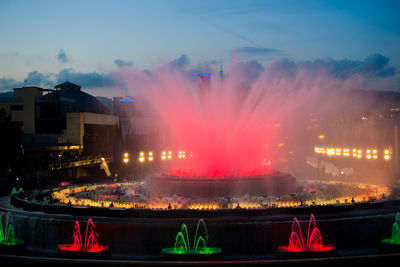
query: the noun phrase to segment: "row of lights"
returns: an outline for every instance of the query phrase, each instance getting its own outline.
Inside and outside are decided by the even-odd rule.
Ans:
[[[332,148],[314,147],[314,152],[318,154],[324,154],[330,156],[339,156],[348,157],[353,156],[351,157],[359,159],[363,158],[363,150],[354,148],[353,149],[345,148]],[[376,149],[365,149],[365,158],[368,159],[378,159],[378,150]],[[386,161],[391,159],[391,151],[388,149],[384,149],[383,152],[383,157]]]
[[[140,152],[139,154],[138,161],[141,162],[145,162],[146,160],[146,156],[145,152]],[[153,152],[148,152],[147,155],[147,160],[149,161],[153,161],[154,157],[153,159]]]
[[[161,154],[161,160],[171,160],[173,157],[173,152],[171,151],[162,151]],[[179,159],[183,159],[187,158],[186,151],[180,150],[179,152],[178,150],[177,157]],[[189,157],[193,158],[193,153],[191,152],[190,151]]]
[[[139,152],[138,160],[141,164],[142,163],[146,161],[150,161],[150,162],[154,160],[154,153],[152,152],[151,151],[146,153],[147,152],[140,151],[142,152]],[[171,160],[173,157],[173,152],[171,151],[162,151],[161,154],[161,160]],[[182,151],[178,151],[177,156],[178,159],[184,159],[187,157],[186,152],[187,151],[180,150]],[[129,163],[129,155],[128,153],[124,153],[123,156],[123,163],[125,163],[125,164]],[[193,157],[193,153],[191,152],[190,151],[189,157]]]

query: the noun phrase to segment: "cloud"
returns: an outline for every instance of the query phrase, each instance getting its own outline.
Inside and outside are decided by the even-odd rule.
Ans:
[[[127,67],[131,67],[135,64],[134,63],[133,61],[128,61],[120,59],[116,59],[115,61],[114,59],[114,63],[118,68]]]
[[[69,81],[78,84],[82,86],[82,88],[87,88],[91,89],[96,88],[111,87],[114,85],[111,73],[104,73],[92,72],[86,73],[74,72],[73,69],[63,69],[54,75],[55,81],[56,84],[60,83],[65,82],[67,76]]]
[[[286,75],[293,76],[296,72],[300,70],[317,73],[324,72],[337,78],[346,79],[355,75],[360,75],[368,78],[389,77],[398,74],[396,68],[389,65],[389,58],[379,54],[373,54],[368,56],[363,60],[361,61],[345,59],[336,60],[328,58],[329,59],[317,59],[313,61],[296,61],[284,58],[281,58],[276,60],[268,66],[269,70],[276,75]]]
[[[0,78],[0,91],[10,91],[14,88],[22,87],[23,86],[23,82],[18,81],[12,78]]]
[[[394,67],[388,66],[389,60],[390,62],[389,58],[384,56],[380,54],[373,54],[364,59],[366,60],[364,60],[360,65],[359,67],[359,71],[367,74],[375,76],[382,77],[390,76],[395,74],[396,70]]]
[[[35,70],[35,71],[30,72],[25,80],[27,81],[27,85],[39,86],[49,88],[47,87],[52,87],[53,83],[52,81],[53,75],[53,74],[38,72],[40,71]]]
[[[225,70],[225,75],[235,75],[235,73],[240,72],[244,82],[249,85],[266,73],[277,79],[287,76],[293,77],[300,71],[305,72],[315,76],[323,74],[344,80],[353,77],[361,77],[365,82],[364,90],[383,90],[400,91],[400,73],[396,68],[390,65],[390,59],[383,55],[377,53],[368,56],[362,60],[358,60],[342,59],[338,60],[332,59],[318,59],[311,61],[306,61],[302,60],[298,61],[286,58],[276,58],[270,63],[266,65],[256,59],[251,59],[244,61],[231,61],[231,65],[229,71]],[[127,66],[132,66],[134,62],[118,59],[113,62],[118,68],[114,71],[102,73],[96,71],[84,73],[76,71],[70,68],[63,69],[56,73],[47,73],[36,70],[29,73],[26,78],[21,81],[12,78],[4,77],[0,78],[0,91],[10,91],[14,88],[25,86],[37,86],[47,88],[51,88],[58,84],[66,81],[67,79],[77,84],[81,85],[83,89],[99,89],[122,88],[126,78],[122,67]],[[206,60],[193,64],[187,55],[183,54],[160,67],[168,67],[172,66],[191,80],[197,80],[197,73],[206,72],[218,73],[219,69],[219,62],[216,60]],[[269,54],[267,50],[247,47],[237,50],[254,54],[261,53]],[[155,69],[141,71],[151,78],[152,73]],[[273,50],[271,53],[277,52]]]
[[[69,59],[71,58],[67,57],[66,52],[62,49],[60,49],[59,52],[56,57],[59,63],[63,64],[68,62],[71,60]]]
[[[113,80],[114,74],[113,72],[107,73],[102,73],[94,72],[84,73],[76,72],[72,69],[64,69],[56,73],[45,73],[37,71],[37,70],[30,72],[24,80],[26,83],[22,81],[18,81],[12,78],[0,78],[0,91],[10,91],[14,88],[25,86],[36,86],[46,88],[51,88],[58,84],[66,81],[68,76],[68,80],[74,83],[81,85],[83,89],[111,88],[115,86],[121,86]]]
[[[170,64],[172,66],[178,68],[184,68],[190,65],[190,60],[188,56],[184,54],[183,54],[178,58],[176,59],[171,61]]]

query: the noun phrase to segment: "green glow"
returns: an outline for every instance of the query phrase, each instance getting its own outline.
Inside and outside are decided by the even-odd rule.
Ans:
[[[213,254],[220,253],[221,251],[221,249],[216,247],[206,247],[202,249],[196,251],[194,250],[189,250],[187,251],[183,249],[174,247],[172,248],[165,248],[161,251],[164,253],[169,254],[185,254],[189,255],[208,254],[208,255]]]
[[[179,250],[191,251],[189,250],[197,251],[198,249],[199,243],[203,246],[199,249],[206,248],[206,240],[208,240],[208,232],[206,226],[206,225],[203,219],[199,219],[198,223],[196,228],[195,237],[193,241],[193,248],[191,248],[190,243],[189,235],[188,233],[187,226],[183,223],[180,230],[177,235],[175,239],[175,243],[174,247]],[[205,238],[201,235],[197,237],[199,230],[200,225],[204,226],[203,227],[204,234]]]
[[[18,242],[16,242],[14,228],[12,224],[13,224],[13,219],[10,212],[8,212],[6,218],[6,223],[4,229],[3,228],[2,221],[2,217],[0,214],[0,243],[6,245],[14,245]]]
[[[382,240],[382,243],[400,245],[400,213],[398,212],[397,211],[395,218],[395,222],[393,223],[392,230],[392,234],[391,238],[389,238]]]
[[[208,247],[206,243],[208,239],[208,232],[204,220],[200,219],[197,224],[195,235],[193,242],[193,247],[190,246],[190,241],[188,232],[187,227],[184,223],[181,225],[180,232],[176,235],[174,247],[170,248],[164,248],[162,251],[167,254],[191,254],[195,255],[200,254],[213,254],[222,252],[220,248]],[[200,235],[199,232],[200,226],[203,226],[203,235]]]
[[[178,250],[188,251],[190,248],[186,243],[184,236],[182,233],[183,232],[179,232],[176,237],[175,242],[174,248]],[[182,245],[183,243],[183,247]]]
[[[400,241],[395,239],[389,238],[387,239],[383,239],[382,242],[383,243],[396,245],[400,245]]]

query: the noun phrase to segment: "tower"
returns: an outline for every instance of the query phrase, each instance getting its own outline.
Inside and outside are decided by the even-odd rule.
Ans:
[[[222,61],[222,56],[220,59],[220,68],[219,75],[221,80],[223,80],[223,76]]]

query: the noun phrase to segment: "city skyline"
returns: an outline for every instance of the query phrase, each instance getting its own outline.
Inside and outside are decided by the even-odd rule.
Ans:
[[[398,49],[400,38],[400,21],[397,16],[400,5],[395,1],[191,1],[71,1],[65,2],[43,1],[1,1],[0,6],[0,31],[2,35],[0,46],[0,92],[11,91],[15,87],[30,85],[48,88],[66,80],[82,85],[83,89],[97,96],[123,95],[124,81],[116,81],[119,72],[126,67],[147,70],[165,64],[171,64],[190,73],[205,70],[219,70],[221,60],[226,72],[233,59],[256,74],[272,63],[288,72],[294,67],[308,66],[327,68],[332,75],[347,77],[354,74],[365,75],[373,81],[370,89],[400,91],[400,56]],[[128,91],[133,86],[128,84]]]

